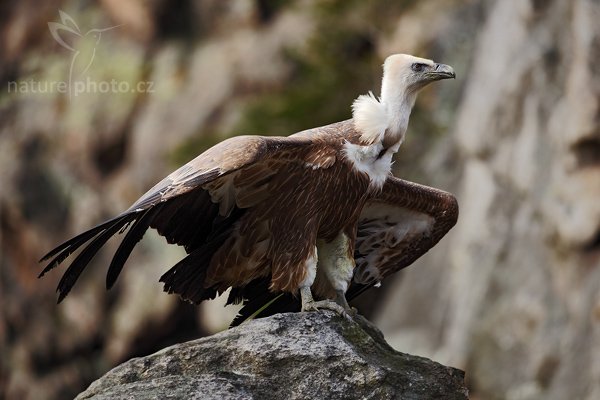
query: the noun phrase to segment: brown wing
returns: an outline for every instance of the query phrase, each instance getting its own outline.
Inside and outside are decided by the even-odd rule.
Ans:
[[[310,152],[313,139],[304,137],[280,137],[238,136],[216,145],[165,178],[146,193],[125,212],[63,243],[44,256],[41,261],[50,260],[40,277],[58,265],[84,244],[88,243],[67,269],[58,286],[59,302],[67,295],[84,269],[98,251],[114,234],[123,232],[130,227],[114,256],[107,275],[107,288],[113,285],[130,253],[149,227],[154,228],[170,242],[185,246],[189,255],[171,270],[180,272],[186,265],[204,260],[223,239],[241,208],[231,202],[229,194],[223,187],[233,190],[237,196],[246,192],[228,186],[237,170],[251,171],[239,177],[250,189],[260,184],[260,179],[244,179],[249,174],[260,175],[264,168],[273,167],[273,162],[303,162],[302,157]],[[170,288],[165,285],[166,290],[181,292],[183,286],[188,287],[198,276],[186,277],[179,273],[176,280],[172,275]],[[245,206],[261,199],[249,195],[240,200]],[[323,156],[322,163],[330,163],[330,158]],[[311,164],[320,162],[311,158]],[[198,298],[205,295],[196,293]]]
[[[458,203],[452,194],[443,191],[406,181],[390,176],[379,194],[365,205],[359,220],[355,252],[356,267],[352,284],[347,293],[348,300],[355,297],[369,287],[377,284],[386,277],[411,264],[430,249],[455,225],[458,215]]]
[[[127,212],[136,211],[150,207],[162,202],[189,192],[210,182],[226,176],[240,169],[269,159],[288,160],[292,161],[299,156],[298,150],[308,148],[314,142],[308,138],[286,137],[238,136],[226,140],[214,146],[169,175],[153,187],[130,207]]]

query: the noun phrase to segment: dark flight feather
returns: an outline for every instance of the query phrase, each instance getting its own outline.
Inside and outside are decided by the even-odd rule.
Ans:
[[[66,271],[60,281],[57,290],[59,293],[58,304],[62,301],[70,291],[73,286],[87,265],[102,246],[116,233],[135,216],[131,215],[130,219],[125,219],[115,222],[91,241],[75,259]]]
[[[181,298],[191,302],[197,304],[206,299],[213,299],[217,294],[216,288],[212,287],[206,288],[204,283],[209,265],[213,254],[220,248],[232,231],[234,224],[244,213],[243,209],[235,208],[229,217],[219,219],[218,224],[211,220],[209,224],[212,229],[207,239],[196,249],[161,276],[160,281],[164,283],[164,291],[168,293],[174,293],[179,294]],[[185,210],[191,214],[193,214],[194,210]]]
[[[60,264],[71,254],[84,244],[93,238],[100,232],[107,229],[113,224],[117,224],[123,222],[120,226],[123,227],[134,218],[134,213],[126,213],[104,222],[87,231],[84,232],[65,242],[51,251],[41,258],[40,263],[52,257],[54,257],[37,277],[41,278],[48,272]]]
[[[160,211],[161,205],[160,204],[146,211],[138,218],[136,220],[127,233],[118,248],[114,255],[108,270],[106,280],[106,288],[108,289],[112,288],[118,277],[126,261],[129,257],[134,247],[143,237],[149,227],[153,217]]]

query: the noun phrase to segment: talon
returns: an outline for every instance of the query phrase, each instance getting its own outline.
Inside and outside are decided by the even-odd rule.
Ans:
[[[316,311],[325,309],[333,311],[340,315],[348,315],[347,311],[341,306],[335,302],[330,300],[324,300],[320,301],[314,301],[307,303],[305,307],[302,311]]]
[[[358,313],[356,309],[349,306],[347,302],[343,291],[337,291],[335,300],[329,300],[329,299],[317,301],[314,300],[309,287],[301,287],[300,292],[302,305],[301,306],[301,311],[304,312],[316,311],[325,309],[333,311],[340,315],[352,320]]]
[[[357,314],[357,310],[349,305],[347,301],[345,296],[345,292],[341,290],[336,290],[336,293],[335,302],[339,305],[350,315],[355,315]]]

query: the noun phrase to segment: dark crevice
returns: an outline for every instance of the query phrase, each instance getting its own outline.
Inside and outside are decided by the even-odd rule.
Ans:
[[[278,12],[285,6],[292,1],[289,0],[256,0],[258,15],[259,19],[261,23],[269,23]]]
[[[535,13],[540,13],[546,10],[551,6],[552,2],[551,0],[531,0],[531,4],[533,9]]]
[[[159,9],[156,15],[156,26],[158,39],[175,39],[190,40],[195,37],[200,33],[201,28],[194,4],[194,0],[171,0],[173,1],[163,2],[161,9]]]
[[[595,137],[591,137],[580,140],[572,146],[572,150],[575,155],[577,162],[577,167],[582,168],[600,166],[600,134]]]
[[[122,362],[131,358],[145,356],[177,343],[180,343],[206,336],[207,332],[202,331],[197,322],[198,311],[197,306],[181,301],[180,301],[172,312],[168,314],[166,320],[148,322],[146,326],[138,330],[139,334],[134,338],[127,354],[124,354]],[[152,332],[152,335],[148,335],[147,332]]]
[[[600,58],[600,37],[596,34],[591,41],[590,46],[589,69],[590,67],[591,76],[596,77],[600,76],[600,66],[598,61]]]
[[[117,137],[116,139],[111,142],[103,143],[99,144],[94,153],[94,161],[97,168],[102,176],[107,176],[121,166],[125,160],[127,147],[127,142],[128,135],[122,134]]]
[[[58,181],[46,167],[43,158],[47,151],[47,144],[40,135],[36,135],[23,144],[21,155],[22,163],[16,178],[16,186],[19,190],[22,212],[26,220],[37,224],[44,229],[50,229],[55,232],[64,229],[68,213],[68,201],[62,192]],[[44,199],[44,207],[40,207],[40,199]]]
[[[370,34],[362,32],[356,32],[356,33],[348,35],[346,39],[342,42],[341,49],[342,54],[349,59],[360,59],[368,56],[368,55],[373,53],[375,46],[374,39]]]
[[[93,336],[86,341],[75,345],[71,348],[66,350],[53,346],[46,347],[44,352],[33,352],[31,358],[33,370],[37,375],[42,376],[53,370],[58,368],[63,365],[67,365],[71,363],[73,359],[89,357],[101,351],[105,345],[104,340],[99,334]]]
[[[560,359],[555,356],[546,356],[541,363],[536,373],[536,380],[542,388],[549,388],[553,380],[560,365]]]
[[[75,364],[79,371],[74,380],[57,391],[56,398],[73,398],[92,383],[98,376],[106,371],[98,368],[98,366],[85,361],[88,360],[98,360],[106,343],[103,337],[99,334],[95,334],[84,342],[78,343],[67,349],[55,346],[46,346],[38,351],[32,351],[30,360],[32,372],[39,377],[44,378],[51,376],[55,376],[54,373],[63,369],[69,369]]]
[[[599,227],[596,233],[590,241],[583,247],[583,251],[587,253],[591,252],[600,251],[600,227]]]
[[[545,49],[543,55],[543,59],[545,68],[549,76],[551,81],[556,81],[558,71],[562,61],[562,56],[559,49],[556,45],[552,45]]]
[[[19,72],[17,64],[12,62],[4,62],[0,67],[0,81],[3,85],[3,89],[10,94],[10,89],[13,89],[10,85],[11,82],[18,82]]]

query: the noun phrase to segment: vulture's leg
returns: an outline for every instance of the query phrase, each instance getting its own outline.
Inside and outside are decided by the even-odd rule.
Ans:
[[[307,258],[305,262],[306,274],[304,280],[300,283],[299,290],[301,298],[301,312],[310,311],[315,311],[319,309],[320,302],[315,302],[311,291],[311,287],[313,284],[316,276],[318,257],[318,249],[315,245],[313,255]]]
[[[311,291],[311,287],[313,284],[316,276],[317,266],[317,261],[320,256],[320,251],[317,245],[314,251],[314,257],[310,257],[306,262],[307,274],[299,289],[301,298],[301,312],[312,311],[316,311],[320,309],[329,309],[341,315],[346,314],[346,310],[336,302],[329,300],[315,301]]]
[[[301,303],[301,311],[303,312],[305,311],[309,311],[310,305],[314,303],[314,299],[311,292],[310,287],[306,286],[307,287],[301,287],[300,289]]]
[[[353,239],[341,231],[332,242],[318,241],[319,261],[319,268],[322,268],[329,282],[335,291],[336,295],[334,301],[348,313],[353,314],[357,313],[349,305],[346,299],[345,294],[353,275],[353,271],[355,267]]]

